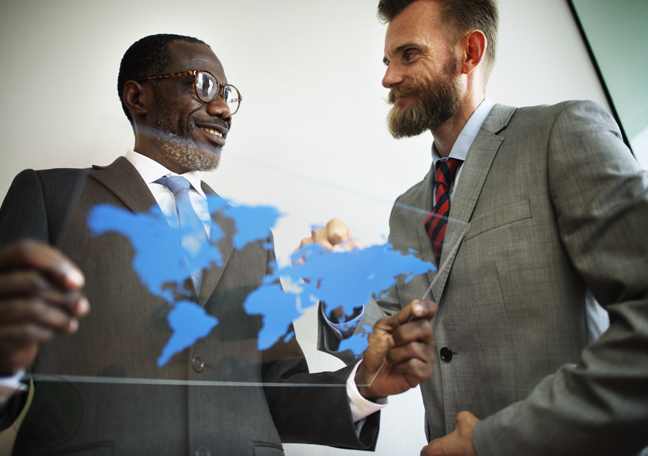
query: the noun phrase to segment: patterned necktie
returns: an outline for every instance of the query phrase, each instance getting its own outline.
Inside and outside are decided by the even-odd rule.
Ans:
[[[447,217],[450,211],[450,206],[449,189],[452,183],[458,168],[464,160],[450,158],[446,160],[441,160],[437,162],[436,181],[435,186],[436,198],[436,202],[430,214],[425,222],[425,227],[428,235],[432,242],[433,248],[435,255],[437,266],[440,266],[440,260],[447,224]]]
[[[189,232],[183,236],[181,240],[181,245],[193,255],[197,254],[199,251],[208,241],[207,235],[202,221],[195,211],[191,203],[189,192],[191,185],[187,179],[181,176],[169,176],[158,179],[156,182],[166,186],[173,192],[176,206],[179,227]],[[200,268],[192,270],[190,258],[186,258],[187,264],[191,272],[191,277],[197,293],[199,293],[202,279],[202,272]]]

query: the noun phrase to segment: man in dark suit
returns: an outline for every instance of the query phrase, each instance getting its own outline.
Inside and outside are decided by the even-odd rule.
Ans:
[[[241,308],[248,294],[260,285],[273,266],[272,236],[237,249],[233,247],[234,222],[220,214],[209,214],[205,196],[215,193],[200,180],[199,172],[214,169],[241,98],[236,88],[228,84],[221,64],[207,44],[193,38],[173,35],[156,35],[139,40],[124,55],[117,84],[124,111],[133,125],[136,140],[134,149],[108,166],[82,170],[27,170],[16,177],[0,211],[0,282],[0,375],[11,375],[24,368],[33,374],[35,393],[14,447],[14,454],[283,454],[281,442],[313,443],[372,450],[377,439],[379,399],[404,391],[430,377],[433,358],[431,320],[436,308],[430,303],[416,302],[398,315],[378,321],[362,364],[333,373],[309,374],[297,340],[287,338],[266,351],[257,350],[257,334],[262,324],[260,315],[249,315]],[[191,300],[220,322],[212,332],[159,367],[155,360],[172,334],[166,319],[172,307],[164,299],[153,295],[133,272],[134,246],[117,232],[91,237],[87,222],[88,212],[102,202],[133,212],[147,212],[153,205],[182,226],[184,198],[207,239],[218,226],[225,235],[217,242],[224,264],[197,271],[172,290],[179,300]],[[24,405],[26,392],[10,394],[4,388],[3,424],[9,424]],[[168,181],[178,179],[188,187],[178,191]],[[388,362],[372,384],[384,358]]]
[[[648,410],[648,243],[648,177],[622,142],[619,129],[609,114],[592,102],[566,102],[555,105],[517,108],[496,104],[485,98],[486,85],[495,61],[498,13],[494,0],[379,0],[379,15],[388,24],[384,49],[386,70],[383,82],[393,106],[387,122],[395,139],[431,131],[433,164],[425,178],[399,197],[390,217],[390,240],[398,251],[416,250],[424,260],[448,265],[439,271],[397,284],[386,299],[366,305],[364,322],[399,310],[413,297],[421,297],[435,281],[430,294],[440,309],[433,323],[438,352],[432,379],[421,386],[427,416],[426,431],[431,442],[422,455],[633,455],[647,444]],[[471,224],[458,249],[462,224],[436,223],[440,214]],[[312,239],[331,237],[324,230]],[[342,239],[348,236],[344,229],[335,236]],[[331,224],[331,231],[340,230],[340,224]]]

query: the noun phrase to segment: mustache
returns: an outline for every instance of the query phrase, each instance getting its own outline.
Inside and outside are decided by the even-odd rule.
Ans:
[[[214,118],[206,119],[194,117],[191,121],[192,127],[194,127],[198,124],[205,125],[217,125],[229,130],[232,124],[218,118]]]
[[[402,86],[396,87],[390,90],[388,94],[388,104],[393,105],[395,104],[397,98],[404,97],[413,96],[417,96],[421,94],[425,88],[425,85],[421,81],[417,79],[413,79],[407,86]]]

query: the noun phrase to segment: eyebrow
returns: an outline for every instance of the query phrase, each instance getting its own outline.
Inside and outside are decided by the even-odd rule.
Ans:
[[[394,54],[398,54],[404,50],[410,47],[421,47],[420,43],[414,42],[415,41],[411,41],[403,44],[399,46],[395,49]],[[383,63],[388,66],[391,61],[386,55],[383,59]]]

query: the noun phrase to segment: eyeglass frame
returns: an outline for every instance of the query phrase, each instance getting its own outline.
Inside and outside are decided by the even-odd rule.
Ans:
[[[229,114],[232,115],[236,114],[240,108],[243,98],[238,89],[233,84],[223,84],[212,72],[205,70],[188,70],[183,72],[171,73],[163,75],[145,78],[142,82],[155,79],[173,78],[174,77],[193,76],[193,86],[196,97],[203,103],[210,103],[220,96],[224,99],[224,93],[225,87],[229,86],[234,88],[238,94],[239,100],[237,110]],[[200,98],[197,92],[197,73],[206,73],[212,76],[218,85],[218,89],[213,99],[207,102]]]

